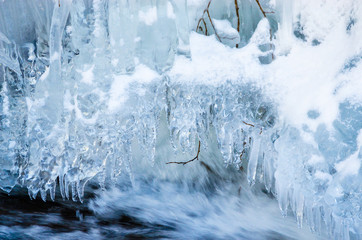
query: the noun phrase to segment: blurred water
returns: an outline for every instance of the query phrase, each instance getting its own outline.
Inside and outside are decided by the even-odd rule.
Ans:
[[[155,179],[141,180],[137,190],[124,187],[113,187],[105,191],[99,190],[96,184],[90,184],[88,191],[96,191],[95,195],[86,195],[85,203],[81,204],[71,201],[60,200],[43,202],[40,198],[33,200],[24,195],[23,189],[15,189],[11,196],[0,194],[0,239],[323,239],[316,235],[312,235],[307,228],[299,229],[291,217],[281,217],[276,200],[268,194],[254,188],[253,194],[242,181],[231,182],[210,173],[210,182],[204,185],[165,181],[159,181]]]

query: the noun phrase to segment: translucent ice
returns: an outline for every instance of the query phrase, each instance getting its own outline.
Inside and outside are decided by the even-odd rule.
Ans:
[[[79,0],[43,1],[4,0],[0,5],[0,188],[9,192],[17,184],[28,188],[30,197],[34,198],[39,194],[45,201],[48,193],[54,201],[57,184],[63,197],[82,202],[85,184],[91,179],[98,181],[102,187],[117,182],[129,181],[135,189],[139,177],[189,181],[198,177],[199,167],[175,168],[165,162],[191,156],[196,152],[200,140],[202,160],[212,159],[240,171],[246,171],[246,177],[252,189],[264,184],[266,190],[277,198],[282,215],[294,214],[299,225],[309,225],[312,231],[327,232],[335,238],[358,239],[361,235],[361,224],[362,96],[360,78],[362,70],[362,8],[357,1],[260,1],[260,8],[257,1],[205,1],[151,0],[137,1],[115,0]],[[195,28],[203,20],[203,30]],[[183,179],[182,171],[189,171],[187,177]],[[208,181],[203,174],[200,181]]]

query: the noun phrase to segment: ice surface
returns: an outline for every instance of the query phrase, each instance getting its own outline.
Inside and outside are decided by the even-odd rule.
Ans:
[[[28,188],[32,199],[39,194],[45,200],[48,193],[53,200],[58,183],[63,197],[82,201],[85,183],[93,178],[105,186],[126,176],[136,189],[139,175],[188,181],[198,175],[199,168],[191,168],[188,178],[182,174],[185,170],[163,163],[195,153],[200,140],[202,152],[208,152],[226,167],[244,168],[251,187],[262,183],[277,199],[283,215],[294,214],[299,225],[308,224],[312,231],[327,232],[336,239],[361,239],[361,227],[362,93],[360,78],[362,71],[362,8],[357,1],[260,1],[265,11],[275,11],[264,17],[255,1],[238,1],[240,19],[235,14],[235,1],[212,1],[209,9],[210,19],[204,14],[207,32],[195,32],[197,24],[209,1],[131,1],[121,0],[99,1],[60,0],[60,8],[57,1],[34,1],[4,0],[0,5],[0,188],[8,192],[17,184]],[[216,30],[222,41],[215,36],[210,20],[214,23]],[[163,151],[160,145],[170,146],[173,151]],[[235,30],[240,21],[240,31]]]

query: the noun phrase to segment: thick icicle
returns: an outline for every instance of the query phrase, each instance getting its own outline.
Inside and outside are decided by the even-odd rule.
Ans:
[[[250,185],[252,185],[255,183],[256,179],[256,174],[257,168],[260,152],[261,136],[258,136],[258,134],[254,132],[252,140],[252,145],[249,159],[247,171],[247,178]]]
[[[64,149],[64,144],[65,136],[64,129],[61,129],[61,115],[63,111],[63,103],[64,85],[61,72],[62,38],[66,23],[71,7],[71,0],[63,1],[62,7],[55,7],[53,11],[52,21],[50,29],[49,45],[50,59],[49,73],[44,75],[36,87],[35,99],[32,104],[29,115],[29,122],[30,124],[28,133],[31,138],[30,157],[29,161],[32,166],[29,170],[27,180],[38,182],[36,188],[43,188],[46,192],[50,179],[48,175],[41,176],[41,169],[46,168],[56,168],[58,159],[61,155]],[[47,147],[41,147],[44,141]],[[39,159],[42,159],[42,164],[39,164]]]

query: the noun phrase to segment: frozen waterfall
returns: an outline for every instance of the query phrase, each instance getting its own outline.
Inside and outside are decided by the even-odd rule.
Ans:
[[[114,186],[131,186],[138,201],[146,199],[144,182],[153,180],[180,183],[208,185],[213,174],[234,186],[228,190],[237,192],[239,181],[248,183],[241,189],[252,194],[253,189],[261,189],[278,201],[281,216],[293,215],[299,227],[308,226],[313,233],[335,239],[362,239],[362,78],[362,6],[358,0],[305,1],[300,0],[44,0],[0,0],[0,189],[8,193],[16,186],[27,188],[30,198],[35,199],[39,195],[45,201],[49,199],[56,201],[57,190],[63,198],[83,202],[86,186],[89,181],[98,183],[108,199],[113,199],[108,190]],[[97,199],[90,204],[98,212],[109,214],[102,200]],[[115,194],[125,203],[118,208],[134,205],[118,189]],[[183,205],[187,199],[194,202],[194,194],[178,200]],[[165,164],[171,162],[183,163],[197,155],[197,159],[186,164]],[[167,184],[159,189],[172,192]],[[168,201],[161,193],[159,201]],[[225,202],[215,201],[222,207]]]

